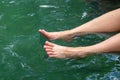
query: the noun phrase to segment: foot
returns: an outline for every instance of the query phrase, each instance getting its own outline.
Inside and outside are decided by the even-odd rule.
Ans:
[[[58,58],[64,59],[69,58],[81,58],[86,56],[84,52],[82,51],[85,51],[81,49],[83,48],[78,47],[80,48],[76,48],[61,46],[47,41],[46,42],[44,46],[44,48],[49,57]]]
[[[50,40],[53,40],[60,39],[64,41],[71,41],[73,39],[74,35],[69,32],[71,31],[67,31],[55,32],[48,32],[44,30],[39,30],[40,33]]]

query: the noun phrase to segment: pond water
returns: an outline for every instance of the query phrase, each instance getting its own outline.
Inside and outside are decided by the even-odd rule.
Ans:
[[[57,31],[69,29],[73,28],[82,24],[106,12],[103,8],[99,6],[99,3],[95,2],[86,2],[82,0],[0,0],[0,80],[120,80],[120,55],[107,54],[95,55],[89,56],[85,58],[77,60],[72,59],[68,60],[63,60],[51,58],[48,58],[43,48],[44,43],[47,39],[42,36],[38,31],[40,29],[44,29],[48,31]],[[75,39],[71,42],[66,43],[58,40],[52,42],[62,45],[67,46],[85,46],[94,44],[102,41],[106,39],[108,37],[96,34],[92,34],[94,35],[89,35],[81,37]]]

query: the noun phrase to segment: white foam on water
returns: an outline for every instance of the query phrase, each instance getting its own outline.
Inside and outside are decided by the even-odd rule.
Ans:
[[[12,4],[16,2],[15,1],[11,1],[8,3]]]
[[[83,12],[81,19],[85,18],[87,16],[87,12]]]
[[[10,52],[12,56],[20,57],[19,56],[16,52],[13,51],[14,44],[10,44],[8,45],[3,49],[9,52],[9,54]]]
[[[59,8],[59,7],[52,5],[41,5],[38,7],[43,8]]]

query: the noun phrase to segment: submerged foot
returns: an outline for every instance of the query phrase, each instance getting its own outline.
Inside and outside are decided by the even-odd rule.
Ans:
[[[71,31],[67,31],[55,32],[48,32],[44,30],[39,30],[40,33],[50,40],[53,40],[60,39],[64,41],[71,41],[74,36],[74,35],[69,32]]]
[[[46,42],[44,46],[44,48],[49,57],[58,58],[66,59],[67,58],[78,58],[85,57],[86,56],[83,51],[85,50],[82,51],[82,48],[76,48],[61,46],[47,41]]]

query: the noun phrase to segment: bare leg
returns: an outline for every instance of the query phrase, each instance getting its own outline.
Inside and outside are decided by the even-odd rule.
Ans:
[[[77,36],[81,36],[82,35],[95,33],[106,32],[113,32],[120,31],[120,21],[119,23],[120,19],[120,8],[118,9],[117,9],[113,11],[107,13],[101,16],[86,23],[80,26],[70,30],[57,32],[48,32],[44,30],[39,30],[40,34],[41,33],[49,39],[51,40],[60,39],[67,41],[70,41],[73,37]]]
[[[84,24],[79,27],[73,29],[71,30],[75,33],[78,33],[78,35],[81,33],[86,33],[87,34],[94,33],[109,32],[115,32],[120,31],[120,21],[119,23],[120,19],[120,8],[118,9],[117,9],[113,11],[107,13],[103,15],[88,22]]]
[[[119,45],[120,37],[120,33],[117,34],[106,40],[102,42],[92,46],[86,47],[89,49],[87,50],[91,50],[87,52],[91,52],[97,53],[106,52],[120,52],[120,43]]]
[[[118,33],[118,34],[102,42],[91,46],[83,47],[75,47],[77,48],[69,47],[61,46],[47,41],[44,46],[45,50],[49,56],[49,57],[60,58],[74,58],[78,57],[76,58],[80,57],[79,58],[83,57],[87,55],[90,55],[96,53],[111,52],[115,52],[120,51],[120,43],[119,45],[120,37],[120,33]]]

